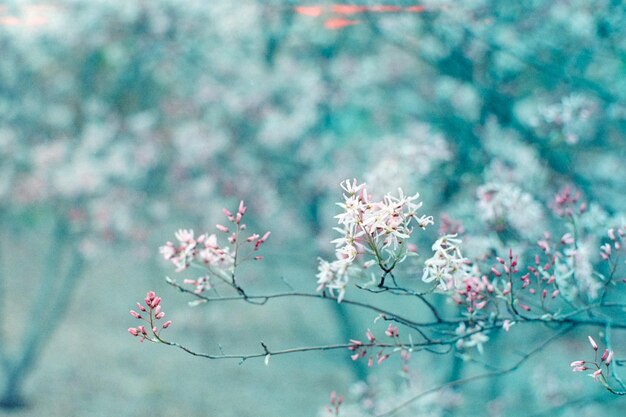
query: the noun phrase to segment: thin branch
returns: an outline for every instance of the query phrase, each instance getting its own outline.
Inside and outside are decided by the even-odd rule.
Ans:
[[[242,295],[223,297],[206,297],[202,295],[183,287],[169,277],[166,282],[180,291],[194,296],[199,299],[207,302],[218,301],[231,301],[242,300],[257,305],[264,305],[271,299],[290,297],[302,297],[319,299],[336,302],[336,299],[321,294],[313,293],[293,292],[279,293],[263,295]],[[443,324],[458,324],[459,321],[452,321],[444,320],[432,322],[417,322],[398,315],[398,314],[382,309],[366,303],[344,299],[342,303],[348,305],[352,305],[368,309],[377,313],[387,318],[392,318],[396,321],[414,329],[421,327],[431,327]]]
[[[512,366],[508,368],[500,370],[488,372],[481,374],[465,378],[455,380],[438,386],[422,392],[416,395],[397,406],[383,413],[375,415],[377,417],[383,417],[392,415],[410,404],[427,395],[441,390],[445,388],[461,385],[478,380],[499,376],[514,372],[518,369],[533,356],[542,350],[552,342],[565,334],[575,327],[571,325],[548,338],[542,343],[530,352],[528,353]]]
[[[315,351],[325,351],[341,349],[347,349],[355,345],[349,343],[315,346],[309,346],[277,350],[271,350],[264,342],[260,342],[264,351],[247,354],[224,354],[214,355],[206,353],[197,352],[179,343],[168,341],[155,334],[156,340],[165,345],[176,347],[194,356],[213,360],[232,359],[238,359],[242,361],[255,358],[263,358],[268,355],[272,356],[306,352]],[[366,347],[393,348],[397,348],[399,344],[393,343],[364,343],[359,346]],[[433,345],[433,343],[450,345],[455,341],[442,341],[438,343],[434,342],[413,343],[412,346],[419,348],[426,348]],[[411,346],[408,342],[401,346]],[[220,352],[224,352],[223,351],[220,345]]]
[[[422,293],[417,292],[413,290],[401,287],[400,288],[397,284],[393,287],[387,286],[380,286],[376,289],[367,288],[362,286],[357,286],[357,288],[370,292],[375,293],[389,292],[395,295],[402,295],[413,296],[419,298],[428,308],[439,323],[445,322],[435,308],[424,296],[432,293],[432,290]],[[395,285],[395,278],[394,283]]]
[[[611,365],[611,371],[613,378],[617,381],[620,386],[622,390],[621,392],[616,391],[609,387],[606,388],[614,394],[619,395],[626,395],[626,387],[623,381],[619,375],[616,368],[616,364],[614,361]],[[609,322],[605,327],[605,342],[608,350],[612,350],[612,327]]]

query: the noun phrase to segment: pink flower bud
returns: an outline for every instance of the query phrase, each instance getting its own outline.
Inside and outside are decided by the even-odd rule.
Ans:
[[[155,311],[153,311],[155,315],[158,315],[161,311],[161,306],[159,305],[153,310]]]
[[[256,256],[252,259],[257,260],[263,260],[263,256]]]
[[[375,341],[375,338],[373,334],[369,328],[366,333],[366,335],[371,344],[372,343]]]
[[[144,326],[142,325],[138,326],[137,328],[143,335],[147,335],[147,333]]]
[[[159,297],[155,297],[152,301],[150,305],[150,307],[154,309],[155,308],[158,306],[161,300],[161,298]]]
[[[377,363],[379,365],[384,361],[389,358],[389,355],[388,354],[384,354],[386,355],[379,356]]]
[[[138,302],[136,303],[137,307],[141,310],[140,311],[144,312],[146,311],[145,307],[144,307]]]
[[[386,329],[385,334],[389,337],[394,337],[398,336],[399,332],[398,333],[398,328],[393,326],[392,324],[389,324],[388,328]]]
[[[228,209],[224,208],[223,207],[222,212],[228,217],[232,217],[232,214]]]
[[[358,347],[363,345],[363,343],[362,342],[358,340],[350,339],[350,344],[351,346],[347,349],[352,350],[356,350]]]
[[[615,232],[613,228],[609,228],[611,229],[608,229],[608,235],[611,240],[615,241],[616,239]]]
[[[141,315],[135,311],[134,310],[130,310],[130,312],[131,316],[132,316],[138,319],[141,319]]]
[[[242,214],[238,212],[236,215],[235,222],[237,224],[239,224],[240,223],[242,218]]]
[[[244,204],[243,200],[241,200],[238,209],[238,213],[242,215],[245,214],[247,208]]]
[[[503,321],[502,329],[503,328],[507,333],[510,329],[510,327],[512,324],[510,320],[507,319]]]
[[[605,361],[609,353],[609,350],[607,349],[606,348],[601,358],[601,362]]]
[[[358,353],[354,353],[356,354],[351,355],[351,359],[354,361],[355,361],[359,358],[360,354]]]
[[[226,233],[229,233],[229,229],[226,227],[220,224],[216,224],[215,228],[216,227],[219,231]]]
[[[612,360],[613,356],[613,351],[610,351],[607,358],[606,357],[605,365],[608,366],[609,366]]]
[[[594,372],[593,373],[592,375],[595,381],[599,380],[598,379],[602,374],[602,369],[599,369]]]
[[[369,357],[368,362],[368,367],[372,367],[373,363],[373,357]]]
[[[594,339],[590,336],[588,336],[588,339],[593,349],[596,351],[598,350],[598,346]]]
[[[155,318],[158,320],[164,317],[165,315],[165,313],[163,312],[158,312],[160,313],[156,314]]]
[[[132,336],[138,336],[139,333],[137,329],[135,328],[129,328],[128,331]]]
[[[165,329],[169,327],[171,324],[172,323],[171,320],[169,320],[165,322],[162,327]]]
[[[561,237],[560,242],[563,245],[568,245],[574,243],[574,239],[572,235],[570,233],[566,233]]]
[[[570,364],[571,367],[578,367],[583,366],[586,362],[583,360],[577,360],[579,361],[575,361]]]
[[[554,290],[551,295],[551,298],[554,299],[560,294],[560,291],[558,290]]]

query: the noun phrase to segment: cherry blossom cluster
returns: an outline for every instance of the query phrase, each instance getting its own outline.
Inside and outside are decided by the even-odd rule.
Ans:
[[[507,295],[511,294],[510,304],[516,303],[520,308],[526,311],[530,311],[531,307],[521,302],[520,298],[513,299],[511,291],[514,276],[519,272],[518,263],[518,255],[513,256],[513,250],[509,249],[508,261],[507,261],[499,257],[495,257],[498,263],[491,268],[491,272],[496,278],[506,277],[506,288],[502,295]],[[523,280],[522,288],[526,287],[528,277],[526,275],[520,278]],[[532,293],[534,294],[534,289]]]
[[[482,311],[488,306],[490,302],[494,302],[499,298],[504,298],[511,293],[511,285],[509,282],[503,283],[501,279],[495,278],[490,281],[486,275],[481,275],[480,279],[476,273],[471,275],[467,275],[462,278],[461,286],[452,288],[452,299],[459,305],[464,307],[465,313],[468,317],[473,318],[478,312]]]
[[[498,299],[507,300],[511,293],[511,281],[504,278],[496,266],[491,268],[491,273],[496,276],[490,280],[485,274],[481,274],[478,265],[465,258],[461,250],[462,241],[456,234],[448,235],[440,236],[431,248],[434,252],[433,256],[425,261],[422,279],[425,283],[436,282],[438,291],[446,293],[453,299],[455,303],[464,308],[464,314],[471,318],[487,307],[490,302],[496,303]],[[517,258],[510,257],[508,266],[499,256],[497,259],[504,269],[505,273],[516,272]]]
[[[535,255],[534,260],[534,265],[527,266],[528,272],[521,277],[522,283],[522,289],[528,293],[530,297],[538,297],[541,307],[545,309],[548,298],[551,299],[556,299],[560,293],[560,291],[557,285],[555,273],[559,273],[554,268],[557,258],[556,256],[545,253],[548,259],[545,263],[541,261],[539,255]],[[568,233],[563,238],[567,238]],[[531,310],[529,306],[527,310]]]
[[[537,283],[533,286],[530,281],[530,275],[526,276],[524,288],[528,287],[530,294],[539,293],[545,301],[549,298],[556,298],[559,294],[571,302],[583,294],[590,300],[597,298],[603,285],[597,278],[597,274],[593,273],[592,257],[596,255],[590,246],[571,233],[566,233],[557,239],[553,239],[550,233],[545,232],[543,238],[536,242],[543,253],[544,261],[535,256],[535,266],[528,267],[530,274],[537,278]]]
[[[232,226],[230,227],[220,224],[215,225],[218,232],[227,235],[227,245],[219,245],[217,234],[203,234],[195,238],[193,230],[186,230],[182,229],[175,233],[178,245],[169,241],[159,249],[163,257],[173,263],[176,267],[176,272],[180,272],[188,268],[194,263],[205,267],[207,274],[194,279],[185,279],[183,283],[193,285],[197,294],[213,288],[212,278],[216,278],[234,285],[234,275],[237,265],[248,259],[261,260],[263,257],[255,254],[270,235],[269,231],[262,236],[255,233],[251,234],[244,238],[240,236],[247,226],[242,221],[247,209],[242,200],[235,214],[224,208],[223,212]],[[242,253],[243,245],[247,245],[248,249],[246,253]]]
[[[608,229],[607,233],[609,241],[601,246],[601,252],[600,254],[603,260],[609,261],[613,255],[614,258],[615,253],[624,250],[624,238],[626,234],[626,227],[621,227],[619,228],[612,228]]]
[[[594,371],[589,374],[595,381],[601,384],[606,388],[610,390],[611,389],[608,382],[610,377],[610,365],[613,358],[614,352],[606,348],[598,361],[598,354],[599,348],[595,340],[590,336],[588,336],[589,343],[594,351],[594,357],[593,361],[578,360],[571,363],[570,365],[573,372],[584,372],[589,370]]]
[[[581,200],[582,195],[580,191],[574,190],[569,186],[566,186],[558,192],[555,197],[551,207],[554,213],[561,217],[570,217],[570,218],[576,214],[582,214],[586,212],[588,208],[587,203]]]
[[[465,230],[462,222],[455,220],[451,218],[446,214],[442,214],[440,217],[439,235],[454,234],[463,234]]]
[[[414,230],[414,224],[423,229],[434,222],[432,216],[418,215],[417,211],[422,207],[422,202],[417,202],[420,195],[406,196],[400,188],[396,197],[388,193],[382,200],[374,201],[368,192],[364,183],[359,184],[356,179],[342,181],[341,186],[344,191],[344,201],[337,204],[344,210],[337,216],[339,227],[335,228],[342,236],[332,241],[336,246],[336,260],[330,262],[320,259],[318,270],[318,291],[328,288],[332,291],[339,290],[338,301],[342,300],[349,277],[349,272],[360,255],[368,254],[372,257],[363,264],[364,269],[377,264],[384,273],[389,273],[396,265],[405,260],[410,251],[407,242]]]
[[[161,298],[157,296],[154,291],[149,291],[144,300],[144,304],[137,302],[136,304],[139,311],[134,310],[130,310],[130,315],[139,320],[146,322],[146,325],[141,325],[129,328],[128,331],[133,337],[139,337],[140,342],[147,340],[155,343],[160,341],[160,332],[170,326],[172,322],[169,319],[159,326],[161,320],[165,317],[165,313],[161,310]]]
[[[359,340],[351,339],[348,349],[354,353],[350,356],[354,362],[360,358],[368,357],[367,362],[368,367],[372,367],[375,360],[378,365],[382,364],[387,359],[390,357],[391,353],[387,353],[384,346],[379,346],[380,350],[373,357],[371,354],[371,348],[377,347],[377,339],[369,328],[366,333],[368,343],[365,343]],[[401,351],[401,357],[404,363],[403,370],[408,372],[408,368],[406,363],[410,358],[410,354],[402,345],[399,339],[399,332],[398,327],[391,324],[390,323],[385,331],[385,335],[393,340],[393,343],[396,347],[392,353],[397,351]]]

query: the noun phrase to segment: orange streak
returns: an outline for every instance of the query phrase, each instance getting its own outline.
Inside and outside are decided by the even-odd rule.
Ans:
[[[313,17],[317,17],[321,15],[322,9],[321,7],[317,6],[299,6],[301,7],[296,7],[294,8],[296,13],[307,16]]]
[[[416,6],[410,6],[406,8],[405,7],[405,11],[415,13],[420,13],[425,11],[425,7],[423,6],[418,5]]]
[[[331,6],[331,12],[339,14],[353,14],[362,13],[368,11],[368,7],[366,6],[349,5],[341,4],[336,4]]]
[[[402,11],[402,8],[398,6],[380,5],[376,6],[371,6],[369,7],[369,11],[374,12],[397,12]]]
[[[336,18],[338,19],[330,19],[326,20],[324,25],[326,29],[332,30],[344,28],[344,27],[356,25],[361,23],[360,21],[356,20],[349,20],[341,18]]]

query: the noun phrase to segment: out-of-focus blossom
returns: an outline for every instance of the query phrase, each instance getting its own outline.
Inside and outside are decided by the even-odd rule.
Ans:
[[[459,349],[474,347],[478,350],[481,355],[484,351],[483,345],[489,341],[489,338],[484,330],[478,324],[472,327],[468,328],[464,322],[461,322],[455,331],[456,335],[461,338],[457,341],[456,346]]]
[[[530,194],[523,191],[517,186],[513,184],[507,184],[489,183],[478,188],[477,193],[478,197],[477,210],[479,217],[486,223],[492,226],[498,231],[502,231],[507,227],[511,227],[518,233],[523,236],[528,237],[538,236],[545,228],[545,220],[543,211],[541,206]]]

